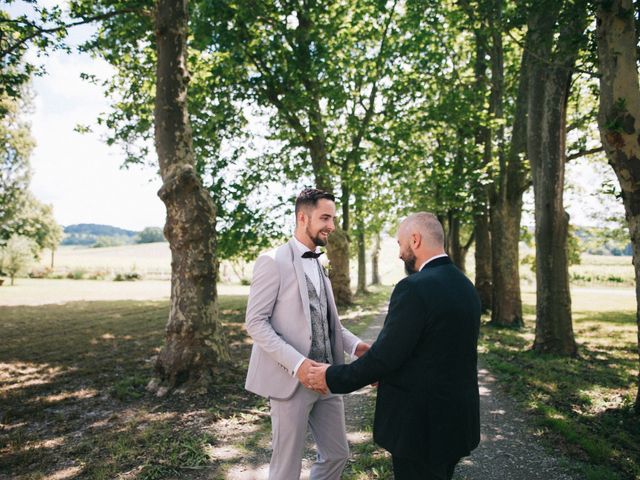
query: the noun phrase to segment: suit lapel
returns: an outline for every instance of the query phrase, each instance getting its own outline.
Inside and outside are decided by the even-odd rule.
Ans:
[[[303,307],[305,317],[309,325],[311,324],[309,297],[302,261],[292,238],[288,244],[294,269],[297,279]]]
[[[335,319],[338,318],[338,313],[335,305],[335,301],[334,297],[331,283],[329,279],[326,275],[323,268],[321,266],[320,271],[320,276],[325,285],[325,289],[328,302],[329,312],[329,319],[328,319],[331,332],[335,334],[336,330]]]

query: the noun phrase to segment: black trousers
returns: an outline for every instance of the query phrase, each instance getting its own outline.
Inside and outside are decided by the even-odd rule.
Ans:
[[[420,461],[394,456],[392,456],[394,475],[395,480],[451,480],[453,476],[454,471],[459,459],[451,463],[446,462],[437,464],[431,464],[424,461]]]

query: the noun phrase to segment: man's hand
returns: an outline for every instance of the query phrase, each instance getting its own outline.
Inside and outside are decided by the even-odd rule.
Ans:
[[[316,364],[309,369],[308,378],[310,384],[312,389],[318,392],[326,395],[329,391],[326,381],[326,371],[330,365],[326,364]]]
[[[363,355],[370,349],[370,345],[367,343],[363,342],[359,342],[355,350],[354,355],[359,358]]]
[[[312,389],[308,377],[310,368],[313,366],[319,366],[323,364],[321,364],[309,359],[305,359],[296,372],[296,376],[302,384],[304,386],[307,388]]]

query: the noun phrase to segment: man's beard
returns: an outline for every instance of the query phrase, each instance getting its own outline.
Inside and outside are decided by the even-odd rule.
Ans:
[[[416,262],[417,258],[413,252],[409,251],[409,253],[407,253],[406,258],[403,259],[405,267],[405,271],[407,275],[411,275],[417,272],[416,266]]]
[[[320,231],[317,232],[314,236],[307,225],[306,232],[309,238],[313,241],[314,245],[319,246],[326,246],[327,242],[326,240],[320,237]]]

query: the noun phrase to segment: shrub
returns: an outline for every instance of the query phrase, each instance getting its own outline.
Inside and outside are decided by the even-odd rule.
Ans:
[[[51,278],[53,271],[54,270],[49,267],[41,267],[43,268],[38,268],[31,270],[31,271],[28,275],[30,278],[39,279],[47,278]]]
[[[166,242],[162,229],[157,227],[146,227],[138,236],[136,240],[137,243],[145,243]]]
[[[140,280],[143,278],[142,277],[139,273],[135,272],[130,272],[126,273],[119,273],[114,277],[114,281],[133,281]]]
[[[83,268],[75,268],[75,269],[71,271],[67,274],[67,278],[70,279],[76,280],[80,280],[84,278],[87,272],[87,270]]]
[[[108,271],[104,270],[98,270],[91,272],[88,276],[89,279],[94,280],[103,280],[108,277],[109,273]]]
[[[8,274],[11,280],[13,286],[15,277],[25,272],[34,260],[34,254],[37,250],[37,245],[33,240],[24,236],[14,235],[9,239],[4,247],[0,251],[0,268]]]

